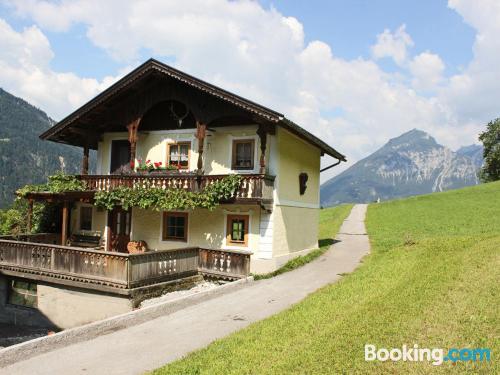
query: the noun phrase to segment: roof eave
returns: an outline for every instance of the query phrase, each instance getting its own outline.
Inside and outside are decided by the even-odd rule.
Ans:
[[[237,95],[171,67],[154,59],[150,59],[119,80],[78,109],[73,112],[44,132],[39,137],[43,140],[50,140],[51,137],[61,131],[75,121],[80,117],[91,110],[100,103],[112,96],[118,91],[126,87],[142,75],[154,70],[159,71],[167,75],[219,98],[256,114],[272,122],[278,122],[283,116],[283,115],[266,107]]]

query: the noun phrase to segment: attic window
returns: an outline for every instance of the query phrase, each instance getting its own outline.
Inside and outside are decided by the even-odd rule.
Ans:
[[[232,170],[250,170],[254,169],[254,147],[255,143],[254,139],[242,139],[238,140],[234,140],[232,147]]]

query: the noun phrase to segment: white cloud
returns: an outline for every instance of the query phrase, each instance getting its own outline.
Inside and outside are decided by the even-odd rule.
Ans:
[[[476,35],[473,47],[473,58],[469,65],[459,74],[451,77],[449,86],[441,93],[441,98],[451,109],[460,123],[471,123],[478,122],[483,125],[493,118],[500,116],[500,68],[500,2],[496,0],[484,0],[479,3],[472,0],[449,0],[449,6],[460,14],[466,22],[476,30]]]
[[[413,46],[414,42],[410,36],[406,31],[406,25],[402,24],[393,34],[389,29],[385,29],[381,34],[377,35],[377,43],[371,47],[372,55],[375,59],[380,59],[386,57],[392,58],[396,64],[403,65],[406,61],[408,53],[407,49]]]
[[[416,89],[426,91],[432,91],[438,88],[438,86],[444,81],[443,74],[445,67],[444,63],[438,55],[428,52],[424,52],[414,57],[413,59],[409,64],[409,69],[413,76],[412,86]]]
[[[445,64],[439,56],[428,51],[412,57],[410,48],[415,44],[403,25],[393,32],[385,30],[377,36],[377,42],[371,49],[373,60],[360,58],[347,60],[333,54],[330,46],[319,40],[305,44],[303,27],[297,18],[284,16],[274,9],[266,10],[254,1],[202,0],[185,2],[158,0],[140,1],[64,0],[57,2],[30,0],[10,1],[18,14],[34,20],[37,25],[20,33],[8,31],[17,38],[10,40],[9,54],[1,53],[0,62],[11,70],[0,70],[0,84],[16,89],[15,93],[24,97],[53,114],[65,114],[104,88],[112,78],[102,81],[81,78],[72,73],[59,73],[51,70],[48,63],[53,55],[48,42],[40,30],[68,31],[76,24],[83,24],[92,43],[123,64],[130,66],[144,50],[156,56],[173,58],[175,67],[282,112],[347,155],[351,163],[372,152],[389,139],[413,128],[419,128],[429,132],[442,142],[453,148],[473,142],[485,116],[490,116],[500,101],[499,70],[500,63],[499,12],[493,1],[482,9],[473,1],[453,1],[449,4],[479,31],[474,48],[474,59],[463,73],[447,79],[444,75]],[[392,58],[403,70],[393,75],[383,71],[376,61],[385,57]],[[6,61],[22,56],[32,65],[30,69]],[[470,95],[478,95],[477,99],[469,106]],[[38,55],[41,63],[29,55]],[[41,41],[36,43],[29,41],[37,38]]]
[[[32,26],[20,32],[15,31],[5,20],[0,19],[0,86],[12,93],[25,99],[34,105],[41,108],[57,119],[61,118],[69,113],[69,111],[76,108],[111,84],[117,78],[107,77],[100,82],[91,78],[82,78],[72,73],[53,72],[50,67],[50,63],[54,56],[49,41],[37,26]]]

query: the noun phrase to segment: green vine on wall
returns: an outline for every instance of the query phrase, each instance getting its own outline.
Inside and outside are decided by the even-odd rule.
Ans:
[[[44,184],[32,185],[26,185],[16,191],[18,198],[25,198],[29,193],[40,192],[60,193],[70,191],[82,191],[86,190],[84,182],[71,175],[67,175],[62,173],[59,173],[48,177],[48,182]]]
[[[102,191],[96,192],[94,199],[94,205],[107,210],[111,210],[116,207],[120,206],[127,210],[129,207],[136,207],[144,209],[152,209],[157,211],[181,209],[185,209],[204,208],[212,210],[218,205],[221,200],[229,199],[234,196],[241,183],[241,176],[237,175],[229,175],[197,192],[192,192],[177,188],[165,190],[157,187],[118,187],[109,191]]]
[[[109,191],[100,191],[95,193],[94,206],[110,210],[118,206],[125,208],[136,207],[160,211],[164,210],[206,208],[211,210],[215,208],[221,200],[227,200],[234,196],[241,183],[241,175],[229,175],[212,183],[200,191],[193,192],[178,188],[164,189],[156,187],[143,186],[130,188],[121,186]],[[84,182],[71,175],[57,174],[49,177],[47,183],[38,185],[27,185],[17,191],[18,198],[25,198],[29,193],[40,192],[60,193],[70,191],[82,191],[86,190]]]

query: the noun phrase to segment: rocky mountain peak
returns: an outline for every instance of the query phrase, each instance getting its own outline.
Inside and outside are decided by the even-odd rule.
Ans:
[[[323,184],[321,188],[321,201],[323,205],[333,205],[345,202],[370,202],[378,198],[386,199],[453,189],[478,183],[477,172],[482,163],[482,151],[474,147],[463,148],[462,152],[454,152],[450,149],[437,143],[433,137],[424,131],[414,129],[388,141],[383,147],[337,176]]]

